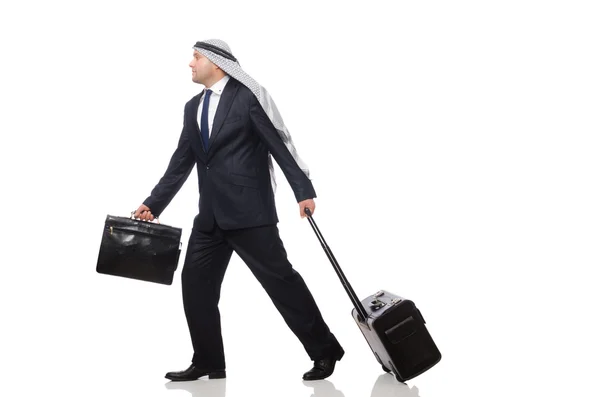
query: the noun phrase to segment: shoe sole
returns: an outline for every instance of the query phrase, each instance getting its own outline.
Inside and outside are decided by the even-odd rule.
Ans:
[[[165,378],[169,379],[169,380],[177,382],[178,381],[193,381],[201,378],[208,375],[209,380],[210,379],[221,379],[226,378],[226,372],[224,371],[219,371],[217,372],[213,372],[199,376],[201,377],[183,379],[174,377],[165,376]]]
[[[322,380],[329,378],[332,375],[329,375],[324,377],[308,378],[303,378],[303,381],[308,381],[306,382]]]

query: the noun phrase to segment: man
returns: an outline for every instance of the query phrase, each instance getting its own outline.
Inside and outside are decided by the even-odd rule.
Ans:
[[[324,379],[332,374],[336,363],[344,354],[344,350],[330,331],[302,277],[289,262],[277,228],[278,219],[274,200],[275,182],[271,156],[275,158],[292,188],[298,202],[301,216],[305,216],[305,207],[314,212],[316,194],[308,177],[308,171],[299,158],[275,105],[268,92],[243,71],[227,44],[220,40],[208,40],[195,43],[191,64],[193,82],[206,86],[204,90],[185,105],[183,129],[176,149],[162,178],[135,213],[136,218],[151,221],[164,211],[196,165],[199,179],[199,212],[194,221],[182,272],[182,292],[185,313],[194,351],[191,366],[184,371],[167,373],[166,378],[176,381],[189,381],[207,375],[211,378],[225,378],[225,361],[218,305],[223,277],[233,251],[237,253],[257,278],[314,363],[313,368],[303,375],[304,380]]]

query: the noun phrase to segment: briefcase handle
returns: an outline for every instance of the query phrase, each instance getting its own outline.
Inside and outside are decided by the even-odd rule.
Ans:
[[[135,219],[134,217],[135,211],[136,210],[132,211],[130,215],[130,219]],[[156,220],[159,225],[160,223],[160,221],[158,217],[155,217],[155,221]]]

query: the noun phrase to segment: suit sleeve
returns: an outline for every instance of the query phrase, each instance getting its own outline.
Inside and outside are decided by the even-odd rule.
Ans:
[[[195,158],[187,134],[187,130],[184,125],[177,147],[171,158],[166,171],[157,184],[143,203],[148,206],[155,217],[159,216],[169,204],[187,179],[191,172],[195,164]]]
[[[316,193],[310,180],[296,161],[277,130],[254,95],[251,95],[250,114],[253,129],[264,143],[282,170],[291,187],[298,202],[316,197]]]

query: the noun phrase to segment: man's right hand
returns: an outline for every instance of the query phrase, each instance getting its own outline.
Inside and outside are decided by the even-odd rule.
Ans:
[[[135,211],[134,218],[149,221],[153,221],[155,218],[153,214],[151,212],[150,208],[143,204]]]

